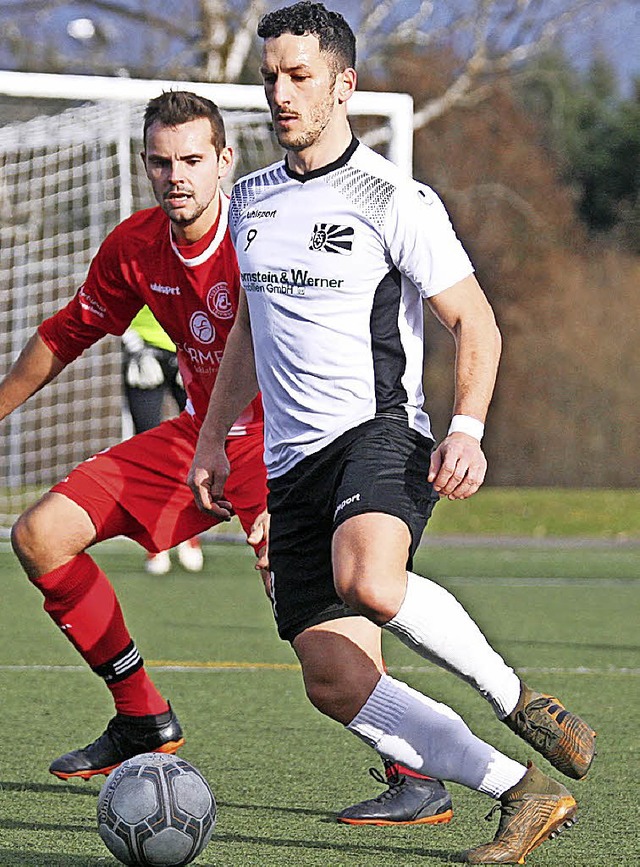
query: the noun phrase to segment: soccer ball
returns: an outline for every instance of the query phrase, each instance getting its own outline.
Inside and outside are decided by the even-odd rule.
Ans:
[[[176,756],[159,753],[145,753],[127,760],[111,772],[100,791],[97,808],[98,830],[103,841],[112,854],[123,864],[150,867],[178,867],[189,864],[208,844],[216,821],[216,802],[208,784],[200,772],[188,762]]]

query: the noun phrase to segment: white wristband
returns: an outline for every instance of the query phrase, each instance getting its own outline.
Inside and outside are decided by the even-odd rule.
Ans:
[[[459,432],[472,436],[480,442],[482,439],[484,431],[484,424],[476,418],[465,415],[454,415],[452,419],[448,430],[448,434]]]

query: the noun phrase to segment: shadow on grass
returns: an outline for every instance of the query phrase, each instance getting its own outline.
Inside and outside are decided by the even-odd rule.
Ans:
[[[388,855],[390,859],[395,857],[399,859],[398,863],[406,863],[406,859],[412,856],[416,858],[425,857],[437,858],[444,863],[459,863],[461,853],[420,846],[394,845],[385,844],[378,839],[370,844],[364,842],[358,843],[333,843],[325,841],[253,836],[239,834],[214,832],[210,846],[215,846],[216,841],[228,844],[239,844],[257,846],[263,845],[271,848],[289,850],[297,849],[303,852],[309,850],[326,852],[330,858],[330,853],[336,853],[360,859],[354,863],[365,863],[364,858],[369,855]],[[219,863],[206,861],[200,867],[219,867]],[[327,865],[332,862],[327,859]],[[205,851],[205,857],[209,853]]]
[[[293,859],[295,849],[301,856],[306,851],[327,852],[327,863],[331,863],[333,856],[341,855],[365,864],[367,856],[388,856],[389,860],[407,863],[407,859],[431,857],[445,863],[460,863],[460,853],[439,849],[385,842],[373,829],[364,829],[357,842],[325,841],[314,839],[278,837],[215,832],[210,846],[214,851],[217,844],[265,847],[272,854],[268,858],[272,860],[274,850],[290,851]],[[23,851],[0,848],[0,867],[94,867],[116,863],[110,855],[95,856],[40,852],[29,855]],[[315,817],[320,823],[334,825],[337,833],[344,834],[345,828],[336,823],[334,813],[299,807],[276,807],[269,805],[217,801],[220,808],[262,813],[266,811]],[[94,835],[96,831],[94,822],[65,824],[46,822],[22,822],[12,819],[0,819],[0,830],[10,831],[61,832],[84,832]],[[0,781],[0,791],[29,792],[41,794],[55,793],[97,796],[96,787],[87,788],[71,784],[48,784],[8,782]],[[201,861],[201,867],[220,867],[221,860]],[[202,857],[207,858],[209,854],[206,850]],[[348,834],[353,835],[353,829],[348,829]]]
[[[44,784],[29,782],[0,781],[0,792],[32,792],[40,794],[54,793],[57,794],[89,796],[96,798],[99,792],[99,788],[81,786],[75,783],[71,784],[60,783]]]
[[[262,844],[277,848],[306,850],[311,849],[344,855],[364,857],[368,854],[378,855],[383,852],[405,858],[412,856],[437,858],[443,863],[461,863],[461,854],[432,849],[399,847],[359,846],[328,845],[316,842],[307,842],[294,840],[253,837],[245,837],[237,835],[219,835],[214,837],[210,846],[215,847],[216,839],[225,843],[238,843],[256,845]],[[0,849],[0,862],[3,867],[65,867],[103,867],[107,864],[116,864],[115,859],[107,854],[103,856],[72,855],[49,852],[39,852],[31,857],[22,853],[6,849]],[[200,861],[200,867],[220,867],[220,860],[212,861]]]
[[[43,852],[35,853],[31,856],[7,849],[0,849],[0,862],[3,867],[46,867],[83,867],[101,867],[118,863],[105,852],[104,856],[71,855],[49,852]]]
[[[248,811],[266,813],[281,813],[316,817],[323,821],[335,821],[335,814],[321,810],[299,807],[277,806],[261,804],[238,803],[226,801],[216,798],[219,809],[235,809],[243,811]]]
[[[442,863],[460,863],[460,853],[440,849],[385,842],[373,829],[365,829],[357,842],[321,841],[314,839],[275,837],[271,835],[253,836],[236,833],[214,833],[210,846],[214,851],[217,844],[265,847],[265,859],[272,860],[274,851],[290,851],[295,864],[295,849],[301,857],[305,851],[326,852],[327,864],[332,863],[332,856],[342,856],[352,858],[358,863],[365,863],[368,856],[387,856],[391,863],[415,863],[407,859],[435,858]],[[23,851],[4,848],[0,850],[0,866],[7,867],[72,867],[78,866],[93,867],[116,862],[106,853],[102,856],[92,856],[45,852],[35,853],[31,856]],[[93,835],[96,831],[94,823],[76,823],[67,825],[48,822],[22,822],[14,820],[0,820],[0,830],[10,831],[55,832],[83,832]],[[344,833],[345,829],[337,824],[333,815],[317,811],[294,808],[280,808],[279,812],[303,814],[320,817],[321,823],[334,824],[338,833]],[[262,811],[275,809],[271,807],[222,803],[227,808]],[[222,860],[203,861],[200,867],[219,867],[231,853],[225,853]],[[353,830],[348,828],[348,833],[353,837]],[[205,851],[204,858],[210,854]]]

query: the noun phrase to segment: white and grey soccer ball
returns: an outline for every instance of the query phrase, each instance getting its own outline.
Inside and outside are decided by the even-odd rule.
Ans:
[[[159,753],[145,753],[129,759],[111,772],[100,791],[97,808],[98,832],[109,850],[122,864],[149,867],[178,867],[189,864],[208,845],[216,820],[216,802],[208,783],[199,771],[187,761],[176,756]]]

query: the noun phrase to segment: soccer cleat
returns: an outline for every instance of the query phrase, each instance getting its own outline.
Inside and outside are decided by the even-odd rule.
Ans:
[[[431,778],[417,777],[402,773],[395,764],[385,762],[386,779],[376,768],[371,768],[369,772],[378,782],[386,783],[388,788],[375,798],[358,803],[341,811],[337,816],[337,822],[353,825],[380,825],[444,824],[449,822],[453,815],[451,799],[444,785],[438,780]]]
[[[466,851],[462,855],[463,862],[473,864],[524,864],[526,856],[543,842],[558,835],[564,829],[572,826],[576,822],[577,803],[569,791],[563,786],[545,775],[529,762],[527,772],[518,784],[505,792],[486,818],[490,819],[497,808],[501,814],[498,829],[492,841]]]
[[[582,779],[587,773],[595,755],[595,742],[596,732],[578,716],[566,710],[559,700],[552,696],[535,692],[522,683],[520,699],[515,709],[504,720],[505,724],[548,760],[553,766],[567,776],[576,779]]]
[[[199,541],[196,537],[180,543],[177,547],[178,560],[184,569],[190,572],[199,572],[203,570],[204,560],[202,549]]]
[[[87,779],[100,774],[107,775],[125,760],[141,753],[156,752],[174,754],[185,743],[180,723],[170,707],[167,712],[159,715],[149,715],[140,717],[118,714],[110,720],[104,733],[92,743],[82,749],[72,751],[56,759],[49,767],[49,772],[61,779],[78,778]]]
[[[171,570],[171,563],[170,556],[168,551],[161,551],[154,554],[148,553],[146,556],[144,567],[146,572],[153,575],[165,575]]]

